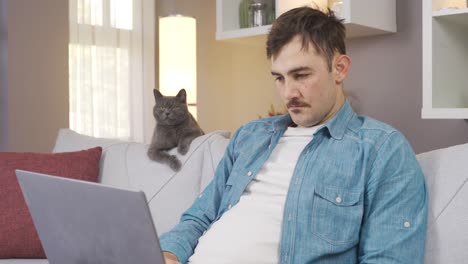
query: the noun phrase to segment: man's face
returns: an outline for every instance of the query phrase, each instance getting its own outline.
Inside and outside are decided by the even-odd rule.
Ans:
[[[309,127],[323,123],[329,119],[340,109],[344,102],[344,97],[341,86],[342,76],[336,72],[334,64],[330,73],[326,60],[322,56],[318,55],[313,45],[310,45],[307,50],[302,49],[302,38],[297,36],[283,47],[277,55],[272,58],[272,72],[279,94],[284,101],[295,124],[299,127]],[[334,56],[334,61],[338,56]]]

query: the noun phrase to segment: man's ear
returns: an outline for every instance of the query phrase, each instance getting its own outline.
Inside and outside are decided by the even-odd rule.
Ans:
[[[338,84],[342,83],[346,77],[349,71],[351,63],[351,60],[349,56],[342,54],[336,54],[335,57],[333,67],[333,71],[335,79],[335,82]]]

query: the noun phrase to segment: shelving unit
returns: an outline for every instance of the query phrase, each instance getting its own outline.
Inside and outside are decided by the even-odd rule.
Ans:
[[[338,16],[344,19],[347,35],[348,38],[352,38],[379,35],[393,33],[397,32],[396,19],[396,4],[395,0],[343,0],[342,12]]]
[[[272,25],[268,25],[259,27],[244,28],[240,28],[239,15],[239,7],[242,0],[217,0],[216,3],[216,39],[219,40],[232,39],[245,37],[249,37],[267,34]],[[273,0],[276,7],[278,0],[274,0]]]
[[[376,35],[392,33],[396,32],[396,4],[395,0],[344,0],[341,8],[342,12],[337,15],[345,20],[345,24],[347,29],[347,37],[350,38]],[[240,28],[239,23],[239,6],[242,0],[216,0],[217,23],[216,40],[225,40],[264,35],[268,33],[271,25],[249,28]],[[278,17],[281,13],[294,7],[301,6],[305,3],[309,3],[312,1],[296,0],[273,0],[276,12],[275,17]]]
[[[428,0],[421,0],[423,4],[423,107],[421,112],[422,118],[433,119],[468,119],[468,8],[454,8],[438,10],[433,11],[435,2]]]

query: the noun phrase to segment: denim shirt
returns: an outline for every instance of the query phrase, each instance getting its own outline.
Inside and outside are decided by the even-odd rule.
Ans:
[[[427,218],[427,198],[424,177],[411,147],[402,134],[390,126],[368,117],[357,116],[347,100],[337,114],[314,133],[314,137],[303,150],[295,167],[285,203],[279,252],[280,263],[338,263],[342,264],[359,263],[403,263],[410,264],[423,263]],[[161,249],[175,253],[182,264],[193,254],[199,237],[228,210],[238,202],[244,190],[269,157],[281,137],[292,121],[288,114],[254,121],[242,126],[233,136],[215,172],[215,177],[191,207],[182,215],[180,223],[172,230],[161,236]]]

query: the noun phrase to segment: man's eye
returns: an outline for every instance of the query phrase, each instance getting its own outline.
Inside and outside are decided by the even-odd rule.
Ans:
[[[276,76],[275,79],[276,82],[284,80],[283,79],[283,77],[279,76]]]
[[[308,76],[308,74],[297,74],[293,77],[295,77],[295,79],[299,79],[304,78]]]

